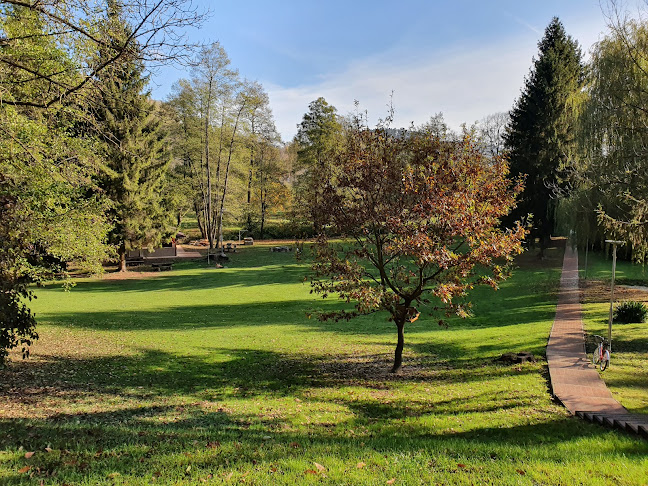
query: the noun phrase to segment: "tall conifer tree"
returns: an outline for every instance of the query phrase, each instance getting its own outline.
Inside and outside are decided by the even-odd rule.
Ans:
[[[541,256],[555,225],[555,200],[556,190],[560,185],[560,170],[568,164],[574,153],[576,113],[573,101],[583,83],[583,67],[581,61],[581,52],[577,42],[567,35],[559,19],[554,17],[546,29],[543,37],[539,43],[539,54],[533,65],[521,94],[510,114],[511,118],[505,138],[510,160],[512,175],[526,174],[526,188],[510,218],[515,220],[528,214],[533,214],[533,225],[530,235],[531,242],[535,238],[540,238]]]
[[[112,63],[102,70],[96,80],[100,96],[95,115],[98,130],[103,142],[103,152],[105,164],[100,184],[112,202],[112,214],[114,226],[110,240],[117,248],[120,258],[120,271],[126,271],[126,255],[129,250],[158,245],[170,225],[172,217],[171,212],[165,209],[161,195],[166,182],[170,155],[162,130],[158,109],[149,98],[149,93],[145,91],[147,79],[144,75],[144,67],[135,44],[132,49],[126,51],[117,62]],[[105,25],[108,42],[99,52],[100,58],[107,58],[120,50],[115,47],[128,38],[128,26],[115,2],[111,2],[111,9]]]
[[[320,97],[309,104],[309,111],[304,114],[302,122],[298,126],[298,131],[294,139],[298,145],[297,160],[297,165],[301,173],[296,182],[297,199],[304,208],[314,208],[319,204],[322,194],[322,189],[330,180],[332,176],[332,160],[342,132],[342,128],[335,107],[328,104],[324,98]],[[311,210],[310,217],[316,233],[320,232],[328,217],[321,213]]]

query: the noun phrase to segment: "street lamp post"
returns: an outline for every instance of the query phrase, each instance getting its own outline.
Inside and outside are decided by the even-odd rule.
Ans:
[[[244,233],[248,231],[246,230],[239,230],[238,235],[238,242],[240,245],[241,241],[241,237],[242,233]]]
[[[612,340],[612,333],[613,313],[614,291],[615,283],[616,261],[616,255],[617,245],[622,245],[626,242],[621,241],[609,240],[605,240],[606,243],[612,244],[613,248],[612,278],[611,281],[610,306],[609,310],[608,333],[609,350],[611,354],[612,348],[611,344]]]

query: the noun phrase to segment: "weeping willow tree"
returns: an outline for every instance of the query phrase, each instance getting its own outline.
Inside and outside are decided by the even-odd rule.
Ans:
[[[589,68],[587,99],[583,106],[580,125],[581,159],[576,170],[575,189],[568,203],[574,209],[572,216],[582,228],[581,233],[589,238],[602,237],[624,240],[631,244],[633,258],[643,262],[648,254],[648,148],[648,26],[638,21],[617,18],[611,25],[609,34],[595,46]]]

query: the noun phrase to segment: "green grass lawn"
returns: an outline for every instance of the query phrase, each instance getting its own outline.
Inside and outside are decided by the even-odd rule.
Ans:
[[[629,324],[613,323],[611,366],[601,375],[616,399],[629,410],[636,413],[648,413],[648,323],[635,323]],[[585,255],[580,254],[581,284],[584,290],[583,322],[587,333],[607,336],[608,330],[610,288],[612,260],[601,253],[589,253],[588,258],[587,281],[584,280]],[[648,267],[617,259],[616,280],[617,285],[637,285],[648,286]],[[615,301],[620,302],[624,300],[639,300],[648,301],[648,292],[630,291],[618,286],[615,293]],[[594,351],[591,343],[588,347],[588,352]]]
[[[322,323],[306,315],[319,308],[340,304],[316,299],[303,279],[307,268],[290,254],[273,253],[257,245],[233,255],[228,268],[218,270],[195,264],[180,264],[147,280],[83,280],[69,293],[53,285],[38,290],[34,308],[39,317],[41,338],[28,362],[16,361],[0,375],[0,484],[196,484],[352,484],[363,485],[408,484],[646,484],[648,480],[648,442],[570,417],[550,396],[544,351],[553,318],[562,252],[554,249],[542,264],[531,255],[520,258],[520,270],[496,292],[483,288],[474,293],[474,318],[440,328],[433,317],[422,316],[406,330],[405,367],[401,375],[388,374],[396,338],[393,325],[381,314],[341,323]],[[507,351],[531,351],[541,358],[536,364],[502,365],[494,360]]]

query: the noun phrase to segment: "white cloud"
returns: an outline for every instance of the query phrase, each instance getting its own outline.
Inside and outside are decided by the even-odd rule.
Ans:
[[[444,52],[429,52],[413,57],[411,53],[392,52],[351,63],[345,70],[324,77],[317,83],[290,88],[264,83],[269,95],[277,126],[284,140],[290,140],[296,132],[296,128],[311,101],[322,96],[343,115],[353,111],[355,98],[360,101],[361,109],[368,111],[370,124],[386,114],[391,92],[394,91],[395,127],[407,126],[412,122],[420,124],[439,111],[443,112],[446,122],[455,130],[462,123],[470,124],[491,113],[510,110],[518,96],[537,50],[538,36],[531,32],[523,37],[491,45],[458,47]],[[602,19],[576,25],[575,31],[570,32],[586,49],[596,40],[603,27]]]

